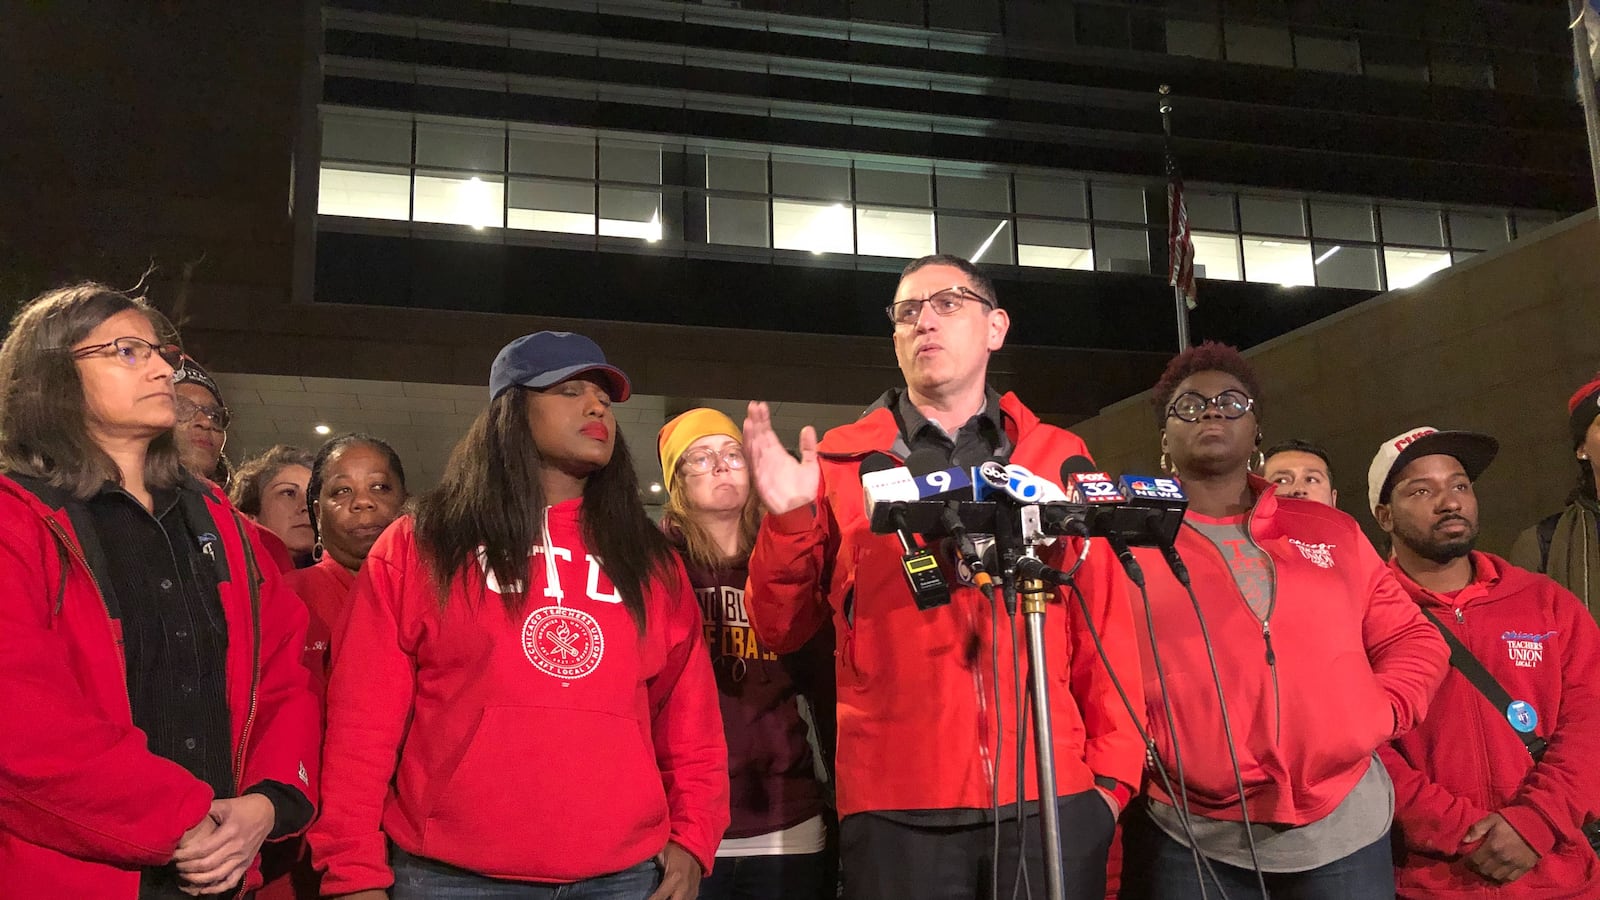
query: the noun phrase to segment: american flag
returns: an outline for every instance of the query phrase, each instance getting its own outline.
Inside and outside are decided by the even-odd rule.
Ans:
[[[1195,309],[1197,292],[1194,271],[1195,251],[1183,196],[1183,183],[1169,148],[1166,155],[1169,180],[1168,190],[1169,244],[1169,284],[1180,291],[1189,309]]]

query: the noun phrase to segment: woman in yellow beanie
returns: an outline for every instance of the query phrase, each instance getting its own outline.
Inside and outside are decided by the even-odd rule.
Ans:
[[[661,430],[657,442],[668,496],[661,527],[682,555],[700,603],[717,682],[729,752],[732,822],[718,850],[714,871],[701,885],[700,900],[813,900],[834,897],[834,869],[828,861],[822,787],[817,778],[797,679],[807,681],[805,669],[831,674],[831,660],[807,652],[780,658],[759,644],[746,616],[743,599],[749,559],[762,513],[751,484],[739,429],[726,414],[700,407],[673,418]],[[830,708],[819,718],[832,718]]]

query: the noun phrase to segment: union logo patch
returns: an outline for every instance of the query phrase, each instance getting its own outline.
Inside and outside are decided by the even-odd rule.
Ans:
[[[1305,559],[1324,569],[1332,568],[1335,564],[1332,552],[1335,548],[1335,544],[1321,543],[1316,544],[1303,542],[1290,538],[1289,542],[1297,548]]]
[[[525,621],[522,631],[522,644],[526,656],[535,667],[549,675],[565,680],[574,680],[592,673],[598,666],[604,655],[604,635],[595,618],[584,611],[558,606],[545,606],[531,612]]]

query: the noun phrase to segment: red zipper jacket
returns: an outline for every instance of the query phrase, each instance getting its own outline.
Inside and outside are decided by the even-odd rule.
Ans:
[[[1374,751],[1388,739],[1411,730],[1423,715],[1447,668],[1448,648],[1385,566],[1351,517],[1317,502],[1277,497],[1271,484],[1251,476],[1256,499],[1247,521],[1250,538],[1272,560],[1274,598],[1265,625],[1248,606],[1223,555],[1210,540],[1188,524],[1180,529],[1176,547],[1187,566],[1216,658],[1232,730],[1223,729],[1217,691],[1193,603],[1156,550],[1135,550],[1148,582],[1150,608],[1177,734],[1191,812],[1214,819],[1240,820],[1239,794],[1225,739],[1231,739],[1240,767],[1251,821],[1298,826],[1320,820],[1341,803],[1371,764]],[[1149,727],[1161,759],[1176,784],[1177,768],[1144,615],[1138,619]],[[1153,777],[1150,794],[1169,804],[1173,799]]]
[[[508,616],[491,579],[488,597],[458,576],[442,609],[408,517],[397,520],[375,544],[356,582],[340,635],[335,635],[327,707],[325,811],[309,837],[326,896],[392,885],[386,837],[407,852],[494,878],[564,884],[630,868],[676,841],[709,870],[728,821],[728,762],[713,674],[702,636],[699,608],[679,563],[671,581],[652,581],[646,601],[646,631],[641,635],[609,579],[581,541],[578,499],[548,509],[551,555],[535,547],[525,608]],[[557,578],[546,577],[552,557]]]
[[[65,510],[51,508],[13,480],[0,475],[0,676],[0,853],[0,885],[36,896],[134,900],[138,892],[139,868],[169,862],[182,834],[208,814],[212,789],[176,763],[149,752],[145,734],[133,725],[124,669],[120,621],[111,619]],[[305,610],[269,564],[261,543],[246,537],[248,526],[213,485],[198,486],[217,533],[229,578],[218,586],[227,627],[226,692],[232,729],[236,789],[268,779],[297,787],[315,804],[320,716],[300,658],[306,624]],[[261,880],[253,865],[243,887],[252,890]]]
[[[306,606],[309,618],[304,646],[303,663],[310,673],[312,686],[321,707],[325,697],[331,635],[338,630],[356,577],[326,553],[315,565],[299,569],[289,568],[283,572],[285,581]],[[320,896],[319,877],[312,864],[308,847],[303,837],[292,841],[263,849],[261,866],[264,882],[254,900],[293,900]],[[278,540],[263,528],[262,533]],[[289,559],[284,549],[283,560]]]
[[[799,649],[831,618],[837,632],[838,804],[841,816],[864,811],[990,807],[990,777],[998,776],[1001,804],[1015,803],[1016,737],[1012,642],[1006,634],[995,642],[990,604],[977,590],[952,584],[952,603],[926,612],[916,608],[901,570],[902,551],[895,535],[872,535],[866,518],[858,465],[869,452],[889,450],[900,436],[892,411],[879,405],[857,422],[828,431],[819,447],[821,485],[817,504],[764,519],[749,566],[746,602],[752,625],[767,648],[781,654]],[[1144,756],[1141,740],[1098,655],[1077,600],[1063,594],[1048,608],[1045,625],[1059,795],[1091,790],[1096,776],[1113,780],[1123,801],[1138,784]],[[1077,579],[1110,660],[1137,710],[1142,702],[1136,647],[1123,573],[1108,547],[1097,540]],[[1014,446],[1010,461],[1054,482],[1065,459],[1088,451],[1082,440],[1067,431],[1043,424],[1010,393],[1000,399],[1005,428]],[[998,643],[1001,734],[997,736],[991,647]],[[1022,678],[1027,679],[1026,640],[1020,614],[1015,626]],[[997,739],[1004,742],[999,773],[993,773]],[[1036,781],[1029,776],[1026,799],[1037,799]],[[1058,547],[1048,559],[1060,564],[1064,551]]]
[[[1416,729],[1380,751],[1396,790],[1396,826],[1401,838],[1396,861],[1397,888],[1401,898],[1531,898],[1565,900],[1594,897],[1600,880],[1600,862],[1578,829],[1600,815],[1600,778],[1594,761],[1600,757],[1600,630],[1580,600],[1554,582],[1484,552],[1472,553],[1475,579],[1452,597],[1425,590],[1391,562],[1400,582],[1416,602],[1434,613],[1515,699],[1531,703],[1537,715],[1536,734],[1548,740],[1548,749],[1537,765],[1508,721],[1459,671],[1451,668],[1432,704],[1430,714]],[[1497,811],[1541,857],[1533,869],[1511,884],[1495,885],[1472,872],[1461,860],[1477,847],[1460,843],[1469,826]]]

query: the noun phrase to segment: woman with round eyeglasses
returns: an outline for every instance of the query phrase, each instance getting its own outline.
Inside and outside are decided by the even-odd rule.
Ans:
[[[169,323],[142,299],[88,282],[43,294],[20,309],[0,352],[0,650],[0,894],[128,900],[253,891],[260,883],[256,860],[264,842],[287,838],[311,823],[317,786],[319,715],[301,660],[307,613],[265,559],[264,547],[218,487],[184,471],[175,442],[173,374],[182,357]]]
[[[824,803],[801,710],[802,691],[797,683],[831,671],[831,657],[812,648],[782,658],[762,647],[748,621],[743,601],[749,558],[760,523],[761,506],[751,486],[739,429],[727,415],[709,408],[697,408],[675,417],[659,431],[658,448],[668,497],[661,527],[683,558],[698,597],[717,682],[724,729],[728,743],[732,821],[717,851],[714,872],[700,885],[700,900],[817,900],[834,897],[834,877],[825,850]]]
[[[1184,900],[1222,891],[1234,897],[1371,898],[1395,896],[1389,834],[1394,804],[1393,786],[1374,751],[1419,722],[1447,669],[1448,651],[1348,515],[1314,501],[1283,497],[1251,470],[1259,463],[1259,385],[1251,366],[1231,347],[1210,342],[1176,356],[1154,389],[1164,471],[1180,480],[1190,502],[1175,544],[1193,594],[1157,550],[1135,551],[1148,588],[1147,611],[1137,606],[1147,713],[1157,763],[1147,775],[1147,797],[1125,814],[1122,898]]]

